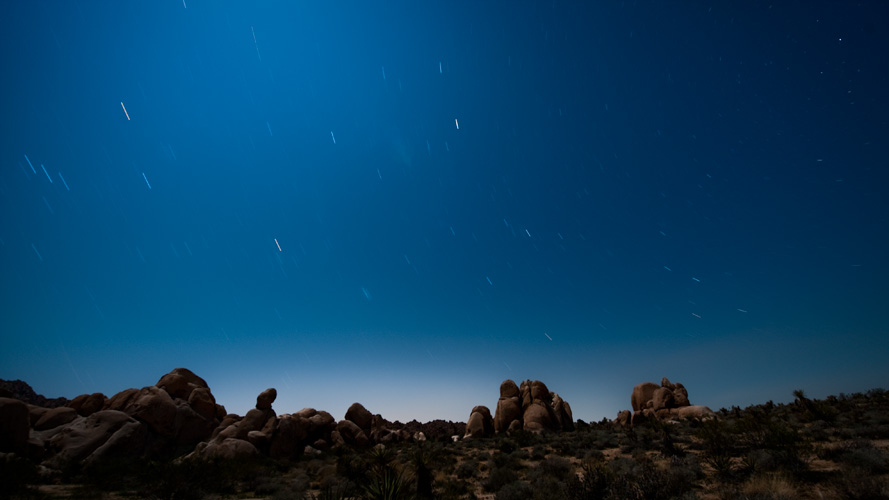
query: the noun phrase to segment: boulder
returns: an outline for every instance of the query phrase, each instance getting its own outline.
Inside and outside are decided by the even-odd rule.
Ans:
[[[645,408],[646,406],[651,400],[655,391],[661,387],[651,382],[645,382],[634,386],[631,396],[631,403],[633,411],[637,412]]]
[[[616,420],[615,418],[615,423],[623,427],[628,427],[630,424],[631,416],[631,412],[628,410],[623,410],[618,413]]]
[[[532,399],[530,381],[526,380],[521,383],[520,388],[520,394],[522,410],[524,411],[526,409],[531,405]]]
[[[682,384],[676,383],[673,391],[674,403],[676,407],[690,406],[690,403],[688,397],[688,392]]]
[[[165,436],[174,436],[174,427],[177,410],[176,404],[166,391],[155,386],[149,386],[140,390],[138,394],[125,406],[124,412],[145,423],[156,433]]]
[[[260,453],[262,453],[268,450],[269,443],[269,439],[267,435],[260,431],[250,431],[247,435],[247,441],[255,446]]]
[[[236,461],[258,457],[260,454],[258,449],[252,444],[245,440],[228,438],[219,442],[200,443],[194,452],[187,457],[206,459],[219,459]]]
[[[108,398],[103,393],[92,393],[83,402],[83,403],[77,411],[78,414],[82,416],[88,416],[94,413],[102,410]]]
[[[76,411],[80,409],[85,401],[89,396],[89,394],[82,394],[77,396],[68,402],[65,406],[75,409]]]
[[[223,418],[219,424],[214,430],[211,436],[211,439],[214,438],[224,430],[230,427],[234,424],[238,422],[243,418],[238,415],[234,414],[228,414]]]
[[[188,400],[192,391],[199,388],[208,389],[206,381],[189,370],[185,368],[176,368],[162,377],[155,385],[159,388],[164,389],[171,397]]]
[[[47,410],[33,426],[35,430],[40,431],[54,428],[68,423],[74,420],[78,415],[77,411],[73,408],[63,406]]]
[[[262,431],[268,427],[273,427],[276,416],[272,409],[261,410],[255,408],[248,411],[243,419],[235,425],[238,429],[237,434],[237,439],[246,439],[247,435],[250,431]]]
[[[173,424],[173,434],[175,438],[174,442],[178,445],[192,445],[210,438],[216,426],[216,420],[208,419],[198,413],[182,399],[176,399],[176,412]]]
[[[671,391],[675,389],[675,385],[669,381],[670,380],[666,377],[662,377],[661,383],[661,387],[663,387],[671,390]]]
[[[502,382],[500,386],[500,398],[519,398],[521,394],[519,388],[514,381],[509,379]]]
[[[574,426],[573,415],[570,406],[567,401],[562,400],[560,396],[556,393],[553,393],[552,402],[552,407],[556,422],[560,430],[567,431],[574,430]]]
[[[135,458],[143,456],[151,440],[149,428],[137,420],[126,423],[117,430],[101,445],[84,460],[86,467],[97,463],[124,458]]]
[[[277,395],[277,391],[273,388],[269,388],[264,391],[257,396],[256,404],[256,408],[260,410],[266,410],[271,409],[271,405],[275,400]]]
[[[552,399],[552,395],[545,384],[538,380],[534,380],[536,381],[531,382],[531,387],[530,391],[531,393],[532,401],[542,401],[548,404]]]
[[[365,432],[355,423],[349,420],[342,420],[337,424],[335,432],[339,435],[344,443],[348,445],[360,447],[365,447],[369,445],[370,441]]]
[[[518,396],[504,397],[502,396],[498,401],[495,411],[494,424],[494,428],[497,433],[506,431],[513,421],[522,420],[522,410],[520,400]],[[517,394],[518,390],[514,383],[512,384],[515,388]],[[501,393],[503,392],[501,385]]]
[[[137,399],[140,393],[140,389],[130,388],[132,389],[127,389],[116,394],[106,401],[103,409],[108,410],[124,411],[131,403]]]
[[[682,418],[704,418],[716,415],[709,407],[702,405],[693,405],[670,409],[671,416]]]
[[[49,409],[49,408],[42,407],[31,404],[26,403],[29,413],[29,421],[32,428],[36,423]]]
[[[464,439],[471,438],[479,438],[491,436],[493,433],[493,420],[491,416],[490,411],[486,406],[476,406],[472,411],[466,425]]]
[[[334,430],[336,426],[336,421],[327,411],[318,411],[307,419],[309,423],[309,434],[310,438],[319,439],[326,439],[330,432]]]
[[[656,411],[663,409],[668,409],[674,407],[674,399],[672,391],[668,388],[664,387],[660,387],[654,391],[651,400],[651,408]]]
[[[217,417],[217,405],[214,397],[208,388],[200,387],[192,390],[192,391],[188,397],[187,401],[194,411],[206,419],[211,420],[215,420]]]
[[[550,409],[546,407],[544,403],[534,401],[525,411],[523,415],[523,429],[532,432],[539,433],[545,430],[550,430],[554,428],[554,424]]]
[[[372,414],[362,405],[356,402],[349,407],[345,415],[344,419],[354,423],[367,434],[371,430],[374,418]]]
[[[308,436],[308,419],[293,415],[283,415],[278,421],[269,449],[269,454],[272,458],[279,459],[283,459],[296,458],[303,449],[306,440]]]
[[[88,416],[98,411],[102,410],[105,405],[107,398],[103,393],[94,393],[92,394],[83,394],[76,397],[69,402],[66,406],[75,409],[78,414],[82,416]]]
[[[49,441],[48,449],[55,454],[45,464],[52,468],[61,468],[66,464],[78,461],[85,461],[90,455],[108,442],[117,432],[123,432],[103,451],[106,455],[111,451],[119,452],[126,449],[134,456],[139,456],[146,445],[145,441],[138,442],[137,438],[145,438],[147,434],[139,432],[140,422],[124,412],[113,410],[104,410],[95,413],[85,418],[81,417],[68,424]]]
[[[23,402],[17,399],[7,398],[0,398],[0,452],[11,452],[19,454],[23,456],[27,453],[30,428],[30,416],[28,406]]]

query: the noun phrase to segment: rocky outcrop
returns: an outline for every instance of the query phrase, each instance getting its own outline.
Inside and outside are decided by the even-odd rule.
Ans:
[[[7,398],[0,398],[0,452],[10,452],[23,455],[27,452],[30,426],[30,416],[28,406],[23,402],[17,399]]]
[[[375,416],[361,404],[356,402],[351,405],[345,414],[344,419],[337,423],[336,428],[331,434],[331,443],[342,446],[346,445],[358,447],[365,447],[372,443],[371,437],[375,437],[381,440],[392,441],[399,437],[390,433],[386,433],[383,427],[384,421],[381,417],[377,419],[377,433],[373,433]]]
[[[41,394],[37,394],[30,385],[21,380],[12,380],[12,381],[0,379],[0,397],[4,397],[17,399],[28,404],[38,406],[44,408],[54,408],[68,404],[69,400],[63,397],[55,398],[47,398]]]
[[[405,424],[388,422],[380,415],[374,415],[358,402],[350,406],[343,420],[337,422],[330,413],[309,408],[290,414],[277,415],[272,406],[278,393],[274,388],[265,389],[256,397],[256,406],[243,416],[228,413],[216,401],[205,380],[185,368],[177,368],[159,378],[155,385],[123,390],[109,397],[99,393],[81,395],[59,407],[47,408],[0,396],[0,451],[26,457],[51,469],[61,469],[74,462],[87,466],[108,460],[163,459],[186,453],[189,459],[244,458],[267,456],[278,459],[294,459],[305,453],[316,454],[333,446],[365,447],[375,443],[387,443],[412,440],[449,439],[466,427],[463,423],[436,421],[424,424],[414,421]],[[493,421],[488,408],[480,407],[473,412],[478,414],[481,435],[492,435]]]
[[[477,406],[472,409],[465,431],[464,439],[474,439],[493,436],[494,431],[494,426],[490,411],[486,406]]]
[[[101,460],[166,457],[185,447],[191,447],[209,438],[225,413],[224,408],[217,404],[205,381],[187,369],[178,368],[163,376],[155,385],[137,389],[127,389],[109,398],[100,393],[86,394],[76,397],[65,405],[50,409],[18,402],[19,411],[24,406],[27,425],[25,436],[28,450],[21,450],[20,430],[17,439],[18,453],[36,460],[51,468],[61,468],[72,461],[89,465]],[[4,430],[14,419],[0,416]]]
[[[94,393],[92,394],[84,394],[76,397],[67,404],[68,407],[72,408],[80,415],[85,417],[103,409],[108,397],[101,393]]]
[[[630,418],[622,411],[614,422],[620,425],[639,425],[653,419],[676,418],[701,418],[714,414],[707,406],[690,406],[687,389],[680,383],[673,383],[663,376],[660,385],[650,382],[641,383],[635,386],[631,394],[631,404],[634,412]]]
[[[79,462],[88,465],[98,461],[115,458],[140,456],[145,452],[148,442],[148,426],[123,412],[114,410],[103,410],[92,414],[88,417],[80,417],[54,434],[47,444],[47,448],[52,456],[44,462],[45,466],[60,469],[70,463]]]
[[[69,423],[77,418],[77,412],[74,408],[66,407],[60,407],[46,410],[33,425],[34,430],[41,431],[51,429]]]
[[[500,387],[500,397],[496,407],[494,419],[494,430],[498,433],[521,429],[533,432],[554,431],[566,431],[574,429],[573,415],[569,403],[565,401],[556,393],[551,392],[543,382],[526,380],[518,387],[513,380],[505,380]]]

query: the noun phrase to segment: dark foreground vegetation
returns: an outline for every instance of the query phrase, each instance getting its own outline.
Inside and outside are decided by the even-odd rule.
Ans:
[[[124,462],[106,463],[87,470],[70,469],[57,474],[43,471],[24,459],[0,459],[0,498],[31,499],[141,498],[174,500],[238,498],[289,499],[568,499],[572,500],[603,499],[889,499],[889,394],[880,389],[867,392],[812,401],[796,390],[794,404],[778,405],[770,403],[744,408],[721,409],[715,419],[655,422],[628,430],[607,421],[596,423],[577,422],[576,431],[542,435],[520,432],[509,436],[452,442],[446,439],[360,449],[341,448],[293,461],[258,460],[249,462],[204,461]]]

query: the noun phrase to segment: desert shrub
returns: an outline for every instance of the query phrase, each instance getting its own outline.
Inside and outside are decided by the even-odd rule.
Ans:
[[[616,477],[613,471],[602,461],[596,462],[585,462],[582,467],[582,472],[580,478],[575,477],[567,483],[566,492],[566,498],[570,500],[597,500],[606,498],[610,487]]]
[[[889,472],[889,453],[875,447],[872,442],[865,440],[858,440],[847,444],[842,448],[835,460],[847,467],[860,469],[863,472],[874,475],[879,474],[883,474]]]
[[[546,448],[540,445],[538,445],[533,447],[530,454],[530,458],[533,460],[543,460],[546,456]]]
[[[678,470],[672,473],[659,470],[649,459],[638,462],[620,457],[607,464],[603,462],[584,463],[581,477],[568,479],[565,491],[565,498],[572,500],[649,500],[684,498],[694,498],[691,479],[694,473],[689,474],[687,470]]]
[[[472,490],[469,482],[462,480],[446,479],[438,484],[438,496],[441,500],[462,499]]]
[[[527,500],[533,498],[534,494],[534,491],[528,483],[523,481],[516,481],[505,485],[498,491],[495,497],[496,500]]]
[[[529,447],[537,444],[544,440],[539,434],[523,430],[519,430],[511,432],[511,437],[518,447]]]
[[[571,479],[575,477],[574,468],[570,461],[561,457],[551,457],[539,463],[529,471],[528,478],[535,493],[535,498],[552,498],[564,496],[567,484]]]
[[[494,453],[489,461],[492,469],[497,468],[506,468],[517,469],[521,467],[520,461],[519,457],[513,454]]]
[[[676,446],[674,440],[672,432],[669,425],[661,425],[660,428],[661,435],[660,444],[660,450],[661,454],[667,457],[680,456],[684,456],[686,452],[681,448]]]
[[[617,433],[612,430],[598,430],[596,433],[595,447],[601,449],[617,448],[619,445],[618,437]]]
[[[316,500],[346,500],[352,498],[356,492],[355,485],[341,478],[330,476],[321,481],[320,492]]]
[[[669,462],[669,466],[666,470],[669,481],[682,482],[690,484],[699,479],[704,478],[704,473],[696,455],[690,454],[682,457],[675,456],[670,458]]]
[[[799,498],[798,488],[788,479],[783,476],[775,474],[764,474],[751,477],[740,485],[723,485],[717,490],[718,498],[722,500],[795,500]]]
[[[502,438],[499,443],[497,448],[500,452],[506,454],[510,454],[520,447],[511,439],[507,438]]]
[[[846,471],[840,475],[835,486],[838,494],[842,498],[850,500],[860,500],[883,499],[889,498],[889,482],[885,478],[878,478],[859,469],[852,469]]]
[[[518,480],[518,475],[513,469],[504,467],[494,467],[491,471],[487,478],[482,481],[482,486],[485,491],[490,492],[497,492],[504,486]]]
[[[457,477],[461,479],[466,479],[475,477],[478,473],[478,462],[473,459],[468,459],[461,463],[457,467],[455,472]]]

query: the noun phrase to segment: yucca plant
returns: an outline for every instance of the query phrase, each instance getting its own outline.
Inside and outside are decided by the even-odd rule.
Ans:
[[[387,467],[373,471],[370,476],[369,482],[362,487],[364,497],[368,500],[396,500],[407,499],[409,494],[409,489],[408,482],[401,471],[387,466]]]

